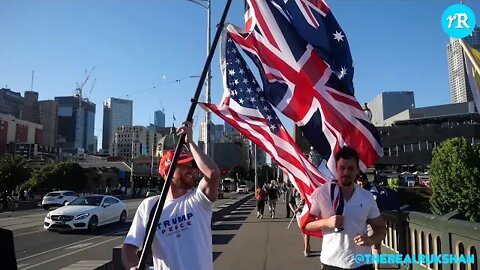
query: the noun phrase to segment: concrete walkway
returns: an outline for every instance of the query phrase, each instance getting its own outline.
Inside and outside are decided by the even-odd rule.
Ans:
[[[246,269],[253,270],[276,270],[307,269],[320,269],[320,263],[319,259],[321,244],[321,240],[317,238],[311,238],[311,245],[312,257],[305,258],[303,253],[303,242],[302,235],[295,220],[287,230],[290,219],[285,218],[286,214],[286,204],[282,202],[277,203],[276,216],[272,220],[268,215],[268,205],[265,210],[265,214],[263,219],[256,219],[255,200],[250,200],[231,214],[222,221],[214,223],[213,229],[214,255],[214,263],[215,269],[240,270]]]

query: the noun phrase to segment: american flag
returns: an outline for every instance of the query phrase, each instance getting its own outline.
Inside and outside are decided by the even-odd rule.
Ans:
[[[226,26],[231,38],[245,50],[260,69],[264,85],[266,99],[280,111],[296,123],[317,152],[327,161],[327,165],[331,172],[335,174],[335,162],[334,155],[341,147],[348,145],[359,152],[361,169],[371,166],[383,153],[378,133],[353,95],[353,65],[344,34],[338,26],[326,4],[319,0],[261,0],[263,1],[247,0],[246,23],[246,31],[231,25]],[[299,29],[303,27],[314,28],[321,37],[318,42],[311,38],[306,40]],[[338,45],[338,50],[332,47]]]
[[[226,35],[223,36],[221,63],[225,90],[223,98],[219,105],[204,103],[199,104],[205,109],[210,110],[235,128],[241,133],[270,155],[273,161],[287,174],[289,179],[306,200],[306,206],[299,221],[302,229],[308,217],[308,210],[311,204],[311,193],[319,186],[330,180],[321,175],[312,163],[305,157],[283,125],[274,110],[265,97],[265,93],[256,80],[231,38]],[[308,233],[319,237],[319,234]]]

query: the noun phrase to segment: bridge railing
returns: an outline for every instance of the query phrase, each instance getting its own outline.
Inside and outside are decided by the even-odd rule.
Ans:
[[[415,255],[423,254],[428,256],[432,255],[451,254],[467,256],[474,256],[474,264],[439,264],[429,263],[409,265],[398,265],[398,268],[407,269],[458,270],[476,270],[480,269],[478,259],[480,259],[478,252],[480,248],[480,223],[466,221],[452,218],[459,213],[453,212],[443,216],[439,216],[417,212],[383,211],[382,215],[386,221],[387,229],[386,237],[382,243],[382,252],[387,253]]]

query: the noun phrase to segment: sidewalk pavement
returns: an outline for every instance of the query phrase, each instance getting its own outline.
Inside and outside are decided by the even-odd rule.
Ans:
[[[286,219],[286,204],[280,201],[277,205],[275,218],[271,219],[269,215],[268,205],[266,205],[263,219],[256,219],[255,199],[246,202],[223,221],[214,223],[213,230],[213,237],[214,265],[215,269],[240,270],[248,269],[251,270],[280,270],[303,269],[320,269],[320,262],[319,258],[321,246],[321,239],[312,237],[310,243],[312,256],[308,257],[304,257],[303,250],[303,238],[295,219],[288,230],[287,227],[291,219]]]

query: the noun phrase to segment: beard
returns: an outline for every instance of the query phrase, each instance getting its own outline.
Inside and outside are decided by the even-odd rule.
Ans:
[[[195,183],[194,178],[193,176],[188,176],[190,177],[187,177],[179,179],[172,179],[172,186],[174,186],[176,188],[188,190],[194,187],[195,187]]]
[[[346,176],[345,177],[341,177],[339,182],[342,186],[347,187],[352,186],[354,183],[354,179],[352,177]]]

